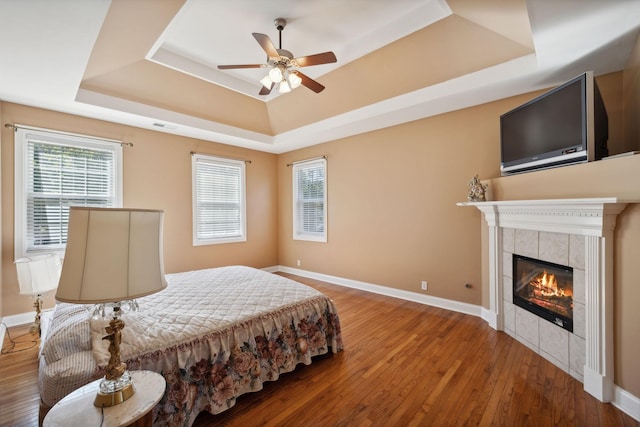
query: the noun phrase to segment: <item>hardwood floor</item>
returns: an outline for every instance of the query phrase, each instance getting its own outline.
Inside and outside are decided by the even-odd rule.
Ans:
[[[240,397],[235,407],[219,415],[200,414],[194,426],[443,426],[640,426],[636,421],[611,405],[601,403],[584,391],[581,383],[505,334],[494,331],[482,319],[419,304],[332,285],[305,278],[283,274],[323,291],[335,301],[340,313],[345,352],[317,360],[310,366],[301,365],[292,373],[283,374],[277,382],[267,384],[262,391]],[[37,376],[37,350],[0,356],[0,426],[36,426],[38,407]]]
[[[30,325],[11,328],[9,332],[12,338],[16,341],[15,352],[0,355],[0,426],[38,426],[39,403],[38,382],[38,349],[39,339],[34,345],[33,340],[38,338],[29,333]],[[10,348],[9,336],[5,333],[5,339],[2,348],[4,352]]]

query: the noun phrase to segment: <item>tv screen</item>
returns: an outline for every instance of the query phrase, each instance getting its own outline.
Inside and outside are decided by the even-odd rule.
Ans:
[[[521,172],[525,171],[593,160],[589,155],[591,135],[593,135],[594,122],[601,123],[603,112],[606,125],[606,112],[596,85],[591,73],[585,73],[558,87],[500,116],[501,132],[501,169],[504,174]],[[597,155],[602,155],[601,149]]]

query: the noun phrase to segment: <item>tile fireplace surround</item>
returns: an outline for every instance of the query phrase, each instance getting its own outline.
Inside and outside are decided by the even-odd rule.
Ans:
[[[605,403],[614,399],[613,318],[613,238],[617,215],[631,202],[613,198],[590,198],[586,199],[561,199],[476,202],[458,203],[462,206],[475,206],[482,212],[489,227],[489,310],[484,309],[483,316],[494,329],[504,331],[583,382],[584,390]],[[575,297],[575,329],[573,334],[512,304],[512,276],[511,255],[515,253],[575,267],[577,289]]]

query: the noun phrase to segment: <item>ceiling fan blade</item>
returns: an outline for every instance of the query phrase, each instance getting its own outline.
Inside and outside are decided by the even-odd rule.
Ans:
[[[333,63],[337,61],[336,55],[332,52],[325,52],[323,53],[295,58],[295,62],[299,65],[297,66],[301,67],[324,64],[329,63]]]
[[[296,70],[296,74],[301,78],[301,84],[305,86],[315,92],[318,93],[325,89],[325,87],[316,81],[312,79],[304,74]]]
[[[257,33],[251,33],[266,53],[269,58],[279,58],[280,56],[277,51],[275,47],[268,36],[263,34]]]
[[[220,69],[236,69],[255,68],[264,68],[268,66],[264,64],[245,64],[243,65],[218,65],[217,68]]]
[[[266,88],[265,86],[262,86],[261,91],[260,89],[259,95],[269,95],[273,88],[274,88],[275,84],[276,83],[272,83],[270,88]]]

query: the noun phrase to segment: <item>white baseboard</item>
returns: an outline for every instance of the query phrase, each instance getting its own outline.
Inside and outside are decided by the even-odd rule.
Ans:
[[[483,307],[475,305],[416,293],[364,282],[332,276],[284,266],[277,266],[263,269],[270,272],[283,272],[309,278],[323,281],[334,284],[392,297],[398,298],[436,307],[472,315],[479,317],[489,324],[492,328],[496,329],[497,321],[495,314]],[[614,384],[614,397],[611,404],[636,420],[640,422],[640,399]]]
[[[35,321],[35,311],[28,311],[30,312],[21,313],[13,315],[5,316],[0,319],[2,323],[0,327],[0,343],[4,343],[4,336],[7,329],[16,326],[20,326],[29,324],[33,324]],[[42,316],[46,316],[48,313],[53,311],[53,308],[48,308],[42,311]]]
[[[497,317],[496,313],[491,311],[491,310],[481,307],[481,318],[487,322],[492,328],[497,330]]]
[[[29,311],[29,312],[6,316],[3,317],[3,321],[8,328],[15,326],[24,325],[29,323],[33,323],[35,318],[35,311]]]
[[[4,318],[0,318],[0,348],[4,342],[4,339],[7,327],[6,326],[4,323]]]
[[[633,418],[640,423],[640,398],[635,396],[614,384],[614,398],[612,402],[611,402],[614,406]]]
[[[480,318],[481,312],[481,307],[476,305],[417,293],[359,281],[337,277],[284,266],[278,266],[278,271],[315,279],[343,286],[362,290],[383,295],[419,303],[475,316]]]

